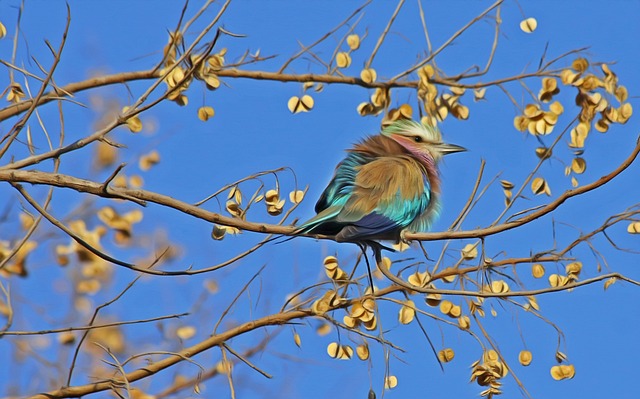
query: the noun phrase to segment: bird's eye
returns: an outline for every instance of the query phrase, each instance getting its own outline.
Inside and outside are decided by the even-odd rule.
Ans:
[[[414,141],[417,143],[421,143],[423,141],[422,137],[418,136],[414,136]]]

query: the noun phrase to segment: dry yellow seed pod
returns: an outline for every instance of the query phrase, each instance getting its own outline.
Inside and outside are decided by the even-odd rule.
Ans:
[[[532,33],[536,30],[537,26],[537,21],[535,18],[531,17],[520,22],[520,28],[523,32],[528,33]]]
[[[522,350],[519,354],[519,361],[523,366],[527,366],[531,363],[532,359],[532,355],[530,351],[526,350]]]
[[[427,305],[434,307],[439,305],[442,297],[441,294],[433,293],[431,293],[426,296],[425,302],[426,300]]]
[[[443,301],[442,300],[439,306],[440,311],[444,314],[448,314],[453,306],[455,306],[450,301],[446,300]]]
[[[612,277],[605,281],[604,285],[604,289],[606,290],[613,284],[617,281],[617,279],[616,277]]]
[[[338,52],[336,56],[336,65],[340,68],[346,68],[350,66],[351,62],[351,58],[348,52]]]
[[[586,162],[583,158],[579,157],[572,159],[572,161],[571,168],[573,172],[577,174],[581,174],[585,172],[586,168]]]
[[[368,345],[364,344],[356,347],[356,353],[358,357],[359,358],[364,361],[368,359],[370,354],[369,355],[369,350]]]
[[[213,117],[215,112],[213,108],[209,106],[203,106],[198,109],[198,118],[202,121],[206,121]]]
[[[454,359],[455,354],[452,348],[446,348],[444,349],[439,351],[437,356],[439,360],[443,363],[445,363],[449,362]]]
[[[454,318],[457,318],[461,316],[461,307],[457,305],[453,305],[450,310],[448,314],[450,316]]]
[[[367,68],[367,69],[363,69],[360,74],[362,81],[369,84],[375,82],[377,78],[377,74],[374,68]]]
[[[304,191],[300,190],[297,190],[290,192],[289,197],[290,201],[295,204],[302,202],[302,201],[304,197]]]
[[[467,244],[461,251],[461,255],[463,259],[470,260],[474,259],[477,257],[478,253],[477,247],[478,243],[474,244]]]
[[[347,37],[347,43],[349,47],[352,51],[357,50],[360,46],[360,37],[356,34],[352,34]]]
[[[385,389],[392,389],[396,387],[398,383],[397,377],[392,375],[389,375],[385,380]]]
[[[631,234],[640,234],[640,221],[636,221],[629,224],[627,228],[627,232]]]
[[[196,334],[196,330],[195,327],[191,326],[181,326],[183,327],[179,327],[176,331],[176,334],[180,339],[185,340],[192,338]]]
[[[346,345],[341,345],[336,342],[331,342],[327,348],[327,352],[330,357],[339,359],[343,360],[347,360],[351,358],[353,354],[353,350],[350,346]]]
[[[540,177],[536,177],[533,181],[531,185],[532,192],[537,195],[544,193],[550,196],[551,194],[550,188],[544,179]]]
[[[414,302],[409,300],[405,302],[405,303],[401,308],[399,312],[399,322],[402,324],[409,324],[415,317],[415,304]]]
[[[581,271],[582,267],[582,263],[580,262],[573,262],[567,265],[566,266],[566,273],[569,274],[578,275]]]
[[[587,69],[589,65],[588,61],[584,58],[578,58],[572,62],[572,68],[578,72],[582,73],[583,72]]]
[[[550,373],[553,379],[556,380],[572,379],[575,375],[575,367],[572,365],[556,365],[551,368]]]
[[[314,101],[312,97],[308,95],[305,95],[300,98],[296,96],[291,97],[288,102],[288,108],[292,113],[307,112],[311,110],[314,105]]]
[[[496,280],[491,283],[491,291],[494,293],[505,293],[510,291],[510,289],[508,285],[505,281],[501,280]]]
[[[532,275],[536,278],[540,278],[544,276],[545,272],[544,266],[541,264],[534,264],[532,268]]]

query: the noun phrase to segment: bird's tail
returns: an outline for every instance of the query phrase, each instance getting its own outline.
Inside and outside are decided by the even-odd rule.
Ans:
[[[291,240],[303,234],[315,233],[324,234],[332,234],[331,232],[323,230],[322,226],[327,223],[330,223],[332,219],[336,217],[340,211],[341,207],[334,206],[336,207],[330,207],[322,211],[312,218],[303,223],[295,230],[290,234],[286,236],[284,235],[279,235],[266,241],[266,243],[276,241],[275,244],[280,244]]]
[[[330,206],[317,214],[317,215],[303,223],[299,226],[295,233],[296,235],[310,233],[314,232],[322,234],[327,233],[332,234],[321,227],[330,225],[335,219],[342,209],[342,206]]]

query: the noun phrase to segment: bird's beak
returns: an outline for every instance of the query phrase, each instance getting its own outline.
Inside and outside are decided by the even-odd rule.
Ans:
[[[436,147],[441,154],[444,155],[454,153],[467,151],[467,149],[463,147],[453,144],[441,143],[436,145]]]

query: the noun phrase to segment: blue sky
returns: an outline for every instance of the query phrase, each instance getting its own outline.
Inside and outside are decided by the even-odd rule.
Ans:
[[[137,157],[156,148],[163,161],[144,175],[145,187],[193,203],[221,187],[258,171],[287,166],[295,170],[298,185],[309,186],[308,197],[292,216],[304,220],[313,215],[313,206],[347,147],[367,134],[376,134],[381,118],[359,116],[355,108],[372,93],[364,88],[330,84],[316,94],[313,112],[291,115],[286,106],[289,97],[302,94],[301,84],[232,79],[225,79],[223,87],[213,93],[192,85],[188,107],[165,103],[140,116],[145,126],[156,125],[155,131],[133,135],[121,127],[114,136],[129,147],[120,154],[127,174],[138,174]],[[632,397],[638,388],[634,371],[640,348],[636,340],[640,319],[638,288],[618,282],[604,293],[602,283],[538,298],[544,315],[564,331],[567,343],[562,348],[578,371],[574,379],[557,383],[549,377],[557,338],[552,328],[526,314],[494,304],[501,317],[486,322],[494,338],[533,397]],[[483,82],[535,69],[546,47],[547,60],[583,46],[588,59],[609,63],[629,91],[633,106],[638,110],[640,1],[549,1],[506,1],[501,10],[502,30],[493,66]],[[323,278],[322,261],[324,255],[335,254],[347,265],[352,265],[358,250],[349,245],[298,239],[266,248],[230,269],[211,275],[177,278],[146,278],[111,311],[132,319],[193,310],[206,279],[215,278],[224,290],[206,301],[196,316],[183,322],[202,326],[197,337],[204,338],[229,299],[262,265],[267,265],[260,284],[235,309],[232,319],[244,320],[250,312],[276,311],[286,295]],[[54,80],[59,84],[83,80],[95,74],[148,69],[156,62],[183,5],[178,2],[72,2],[69,38]],[[441,126],[446,140],[469,148],[467,153],[453,155],[442,164],[444,210],[433,230],[446,230],[464,204],[473,185],[481,159],[486,160],[485,181],[497,175],[513,182],[522,182],[537,162],[535,138],[512,128],[517,111],[501,90],[490,87],[484,102],[474,103],[469,93],[462,100],[472,115],[466,122],[449,119]],[[342,362],[327,358],[325,348],[336,336],[315,337],[315,321],[295,327],[304,342],[301,350],[293,345],[291,328],[284,328],[266,353],[252,360],[276,377],[269,381],[243,366],[236,370],[237,397],[365,397],[371,383],[380,397],[384,371],[382,351],[376,347],[371,366],[357,360]],[[298,42],[310,44],[348,16],[360,2],[239,1],[232,3],[222,20],[223,27],[246,38],[222,37],[219,47],[228,47],[227,62],[235,60],[247,49],[278,57],[248,69],[275,70],[299,49]],[[468,382],[469,365],[481,355],[478,346],[466,334],[423,319],[436,348],[453,347],[457,357],[441,371],[416,325],[398,326],[395,308],[389,307],[383,319],[389,336],[407,351],[390,360],[391,372],[399,377],[398,387],[385,393],[385,397],[476,397],[481,388]],[[640,166],[634,165],[603,190],[572,200],[552,216],[523,229],[488,239],[487,256],[521,256],[553,246],[552,222],[557,222],[556,239],[560,247],[601,224],[607,216],[638,203]],[[210,240],[211,225],[156,207],[149,207],[137,232],[149,234],[161,228],[183,248],[175,267],[202,267],[222,261],[261,237],[251,233],[217,242]],[[51,265],[49,252],[57,242],[53,239],[30,259],[32,275],[26,280],[10,280],[25,315],[37,316],[40,305],[55,318],[67,315],[67,302],[57,296],[69,272]],[[26,3],[22,18],[20,46],[16,63],[32,70],[37,68],[30,56],[47,66],[51,58],[42,39],[48,39],[57,48],[67,12],[62,2]],[[406,2],[373,64],[380,77],[394,76],[427,51],[415,0]],[[639,134],[636,115],[624,126],[615,125],[605,136],[592,131],[584,156],[589,166],[579,183],[591,182],[613,169],[632,149]],[[493,35],[493,23],[480,21],[437,58],[438,66],[450,76],[486,62]],[[483,1],[426,1],[424,7],[431,40],[435,48],[491,3]],[[357,76],[397,3],[380,1],[370,5],[355,32],[369,35],[343,74]],[[495,183],[462,227],[469,229],[489,224],[502,209],[502,191]],[[67,105],[66,142],[91,133],[97,110]],[[0,389],[12,380],[32,378],[36,366],[29,363],[21,366],[22,374],[18,379],[7,340],[0,340]],[[593,242],[605,251],[610,268],[637,279],[637,256],[615,253],[601,237]],[[0,19],[10,34],[0,42],[0,59],[10,58],[18,1],[0,2]],[[554,197],[570,187],[560,160],[546,163],[540,172],[549,179]],[[62,171],[81,177],[91,177],[89,152],[63,158]],[[80,196],[60,190],[54,198],[54,210],[61,217],[79,204]],[[125,328],[126,334],[143,334],[141,348],[149,349],[158,336],[153,326]],[[103,88],[98,93],[126,105],[132,99],[124,85]],[[583,248],[574,254],[584,260],[584,278],[597,275],[595,259]],[[16,328],[31,329],[56,326],[56,321],[16,319]],[[638,238],[624,234],[625,224],[612,233],[624,248],[638,248]],[[291,65],[289,73],[318,72],[309,56]],[[197,119],[196,109],[203,104],[214,106],[217,115],[205,124]],[[124,287],[134,276],[121,269],[106,298]],[[517,365],[517,353],[527,345],[535,359],[527,369]],[[523,17],[536,17],[539,28],[531,35],[518,28]],[[415,92],[397,91],[391,104],[415,103]],[[221,390],[227,396],[226,381],[208,382],[203,398]],[[141,384],[152,392],[173,377],[173,372],[163,372],[151,385]],[[505,86],[520,104],[528,97],[516,82]],[[331,38],[317,50],[320,57],[329,57],[338,39]],[[10,224],[0,224],[0,240],[16,238]],[[515,382],[507,377],[505,398],[520,395]],[[549,198],[531,196],[518,210],[545,203]],[[545,285],[530,280],[527,266],[517,272],[532,289]],[[233,342],[240,349],[263,336],[259,333]],[[135,82],[128,87],[136,98],[150,82]],[[219,353],[213,350],[197,359],[212,366]],[[0,198],[15,198],[16,194],[8,185],[0,185]],[[290,173],[281,175],[285,193],[294,187]],[[192,32],[212,18],[218,8],[214,5]],[[571,94],[564,90],[559,97],[570,112]],[[557,156],[571,160],[566,144],[561,143]],[[426,243],[429,253],[439,254],[441,243]],[[43,109],[43,115],[55,118],[57,110],[52,105]],[[0,88],[9,84],[5,69],[0,74]],[[191,375],[195,369],[184,364],[178,370]],[[421,257],[415,250],[395,257]],[[531,89],[536,93],[540,82],[528,80]],[[88,94],[79,94],[78,101],[90,103]],[[2,136],[10,129],[10,122],[0,127]],[[138,248],[130,261],[146,252]],[[17,148],[14,155],[20,158],[26,150]],[[465,243],[453,243],[451,248],[460,249]],[[273,220],[256,213],[257,220]],[[571,58],[558,64],[568,67]],[[94,179],[105,179],[109,170]]]

